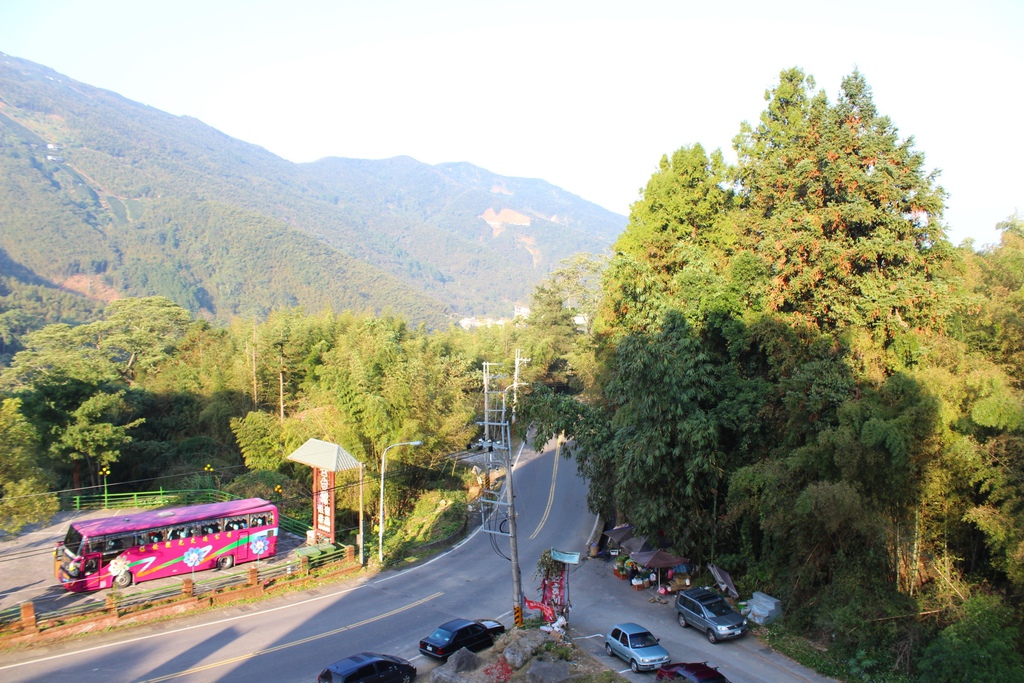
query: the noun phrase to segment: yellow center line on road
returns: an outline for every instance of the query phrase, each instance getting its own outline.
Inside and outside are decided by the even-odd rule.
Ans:
[[[371,618],[316,635],[238,656],[155,678],[144,680],[139,683],[157,683],[161,681],[166,681],[219,667],[236,663],[314,641],[351,630],[400,613],[418,606],[441,596],[444,592],[438,592],[434,594],[409,604]]]
[[[556,441],[556,449],[548,501],[543,516],[534,532],[529,538],[529,540],[535,539],[542,529],[546,522],[550,513],[553,503],[555,495],[558,467],[559,466],[561,441],[560,438]]]

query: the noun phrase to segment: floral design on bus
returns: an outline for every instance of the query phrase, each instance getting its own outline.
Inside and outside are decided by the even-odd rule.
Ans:
[[[182,560],[186,566],[193,569],[203,562],[207,554],[212,550],[212,546],[205,546],[200,548],[196,547],[189,548],[183,556]]]
[[[255,555],[260,556],[267,552],[269,545],[266,533],[255,535],[250,537],[250,551]]]
[[[116,557],[110,563],[107,569],[109,574],[114,577],[119,576],[129,569],[129,563],[127,559],[123,557]]]

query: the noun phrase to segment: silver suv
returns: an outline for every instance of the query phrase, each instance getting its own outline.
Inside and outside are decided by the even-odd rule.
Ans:
[[[678,593],[675,605],[680,626],[684,627],[692,626],[704,632],[710,642],[714,644],[721,640],[739,637],[747,632],[747,620],[733,609],[721,596],[705,588],[692,588]]]

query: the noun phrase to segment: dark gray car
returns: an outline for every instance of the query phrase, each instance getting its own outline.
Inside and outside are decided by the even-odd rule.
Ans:
[[[404,659],[396,656],[370,652],[364,652],[336,662],[325,669],[317,679],[317,683],[411,683],[416,676],[417,670],[411,663]]]
[[[705,588],[692,588],[678,593],[675,605],[680,626],[692,626],[705,633],[709,641],[713,644],[719,641],[739,637],[747,632],[747,620],[733,609],[721,596]]]

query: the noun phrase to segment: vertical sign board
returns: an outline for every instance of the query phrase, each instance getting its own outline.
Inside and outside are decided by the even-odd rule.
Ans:
[[[334,522],[335,518],[335,472],[325,469],[314,467],[314,528],[317,541],[335,543],[335,538]]]

